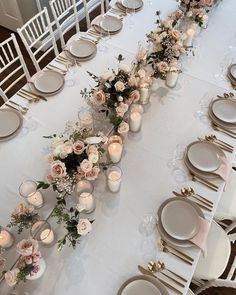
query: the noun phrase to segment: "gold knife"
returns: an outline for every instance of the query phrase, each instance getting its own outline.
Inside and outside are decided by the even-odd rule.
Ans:
[[[167,287],[175,292],[180,295],[182,295],[182,292],[181,292],[173,286],[161,279],[155,275],[150,271],[146,269],[140,265],[138,265],[138,267],[139,271],[145,275],[149,275],[155,278],[156,278]]]
[[[46,101],[48,100],[43,96],[38,94],[36,94],[32,92],[22,88],[23,89],[19,90],[26,93],[33,98],[36,98]],[[30,81],[29,83],[31,83]]]

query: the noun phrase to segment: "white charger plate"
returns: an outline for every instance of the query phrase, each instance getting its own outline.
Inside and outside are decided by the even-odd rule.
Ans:
[[[126,8],[126,9],[135,10],[140,9],[143,5],[143,1],[141,0],[122,0],[121,2],[122,6]]]
[[[191,164],[191,165],[204,172],[213,172],[219,168],[221,163],[221,157],[226,158],[224,153],[219,147],[214,144],[210,142],[203,141],[198,141],[191,143],[187,148],[187,155],[188,159]]]
[[[209,106],[208,114],[212,122],[219,126],[230,130],[230,129],[234,130],[232,129],[236,129],[236,124],[232,123],[228,123],[224,122],[215,116],[214,113],[213,113],[211,108]]]
[[[129,279],[124,283],[123,283],[118,292],[117,295],[164,295],[168,295],[168,292],[164,285],[157,279],[153,278],[149,276],[142,275],[138,275],[133,277]]]
[[[161,206],[159,208],[157,212],[158,218],[157,229],[161,236],[165,241],[173,246],[182,248],[188,248],[196,246],[191,242],[188,240],[180,240],[176,239],[167,233],[164,228],[161,221],[161,216],[162,208],[169,202],[174,199],[178,200],[182,200],[189,203],[195,208],[198,213],[198,215],[204,219],[205,219],[205,217],[199,206],[192,201],[188,199],[185,199],[181,197],[173,197],[175,198],[170,198],[163,202]]]
[[[90,56],[95,52],[96,52],[96,44],[93,42],[88,40],[84,40],[80,39],[81,40],[74,40],[68,45],[69,49],[68,49],[71,54],[72,55],[77,58],[86,58]]]
[[[97,52],[97,48],[96,47],[96,51],[92,54],[91,55],[84,58],[77,58],[71,54],[68,50],[65,50],[64,52],[67,58],[71,60],[75,59],[80,62],[82,62],[90,60],[95,57],[95,56]]]
[[[236,64],[233,64],[230,66],[229,67],[228,69],[229,73],[234,80],[236,80]]]
[[[162,208],[161,215],[161,221],[163,226],[165,230],[168,234],[176,239],[181,240],[185,240],[190,239],[196,235],[199,230],[199,215],[195,208],[191,204],[187,202],[183,201],[183,199],[177,200],[179,199],[174,199],[169,202]]]
[[[123,25],[121,20],[118,18],[113,16],[107,15],[106,16],[102,18],[100,22],[100,26],[104,31],[112,33],[115,33],[121,30]]]
[[[63,87],[64,83],[64,76],[55,71],[49,70],[46,71],[41,71],[37,73],[34,75],[31,83],[33,84],[36,90],[42,93],[49,94],[57,92],[57,91]]]
[[[22,125],[23,118],[22,117],[20,113],[14,110],[2,109],[0,111],[0,139],[5,140],[3,139],[7,139],[17,131]]]
[[[229,123],[236,123],[236,101],[231,99],[218,99],[212,102],[212,111],[215,116],[224,122]]]

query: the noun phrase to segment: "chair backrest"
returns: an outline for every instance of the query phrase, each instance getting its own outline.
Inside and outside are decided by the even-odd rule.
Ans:
[[[17,30],[24,44],[37,71],[41,68],[45,66],[45,64],[41,66],[40,65],[43,61],[46,56],[52,51],[53,51],[56,57],[59,53],[55,38],[50,21],[47,9],[45,8],[27,22],[23,27]]]
[[[100,6],[101,12],[101,14],[103,14],[108,10],[109,6],[109,0],[96,0],[98,1],[90,0],[83,0],[85,12],[86,20],[87,24],[87,28],[89,28],[91,25],[91,21],[90,14]]]
[[[66,43],[64,35],[73,27],[75,26],[76,27],[76,31],[77,33],[80,31],[78,10],[84,9],[82,0],[77,1],[75,0],[52,0],[51,2],[50,0],[50,5],[53,16],[56,23],[60,38],[62,48],[64,48]]]
[[[7,93],[18,83],[23,82],[24,84],[20,86],[23,86],[30,78],[30,76],[26,65],[20,49],[18,43],[14,34],[10,34],[12,36],[0,44],[0,95],[4,101],[8,101],[8,97]]]

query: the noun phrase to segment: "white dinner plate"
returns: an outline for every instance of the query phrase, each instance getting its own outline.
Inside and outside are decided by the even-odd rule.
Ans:
[[[138,275],[129,279],[124,283],[123,283],[118,292],[117,295],[164,295],[168,295],[168,292],[164,285],[157,279],[153,278],[149,276],[142,275]]]
[[[121,3],[123,6],[124,7],[131,10],[135,10],[140,9],[143,5],[143,1],[141,0],[122,0]]]
[[[212,104],[212,110],[215,116],[224,122],[229,123],[236,123],[236,101],[231,99],[217,99],[219,100],[215,100]]]
[[[0,137],[1,139],[5,139],[13,134],[21,127],[22,123],[22,117],[19,112],[13,110],[3,109],[1,110],[0,111]]]
[[[71,54],[72,55],[77,58],[85,58],[91,56],[96,50],[96,44],[93,42],[88,40],[84,40],[80,39],[81,40],[75,40],[73,41],[68,45],[69,49],[68,49]]]
[[[217,125],[219,125],[221,127],[228,129],[236,129],[236,124],[232,123],[227,123],[221,120],[215,116],[211,108],[212,107],[209,107],[208,114],[210,118],[211,121]]]
[[[77,58],[70,53],[69,50],[65,50],[64,52],[67,58],[71,60],[75,59],[79,62],[82,62],[90,60],[95,57],[95,56],[97,52],[97,47],[95,51],[93,54],[92,54],[86,57],[82,58]]]
[[[115,33],[121,30],[122,28],[122,22],[119,18],[112,16],[108,15],[103,18],[102,18],[100,22],[100,26],[104,31],[112,33]]]
[[[181,240],[185,240],[190,239],[196,235],[199,229],[199,217],[198,213],[195,209],[191,204],[186,202],[182,199],[178,200],[174,199],[168,203],[162,208],[161,217],[161,221],[163,226],[165,230],[168,234],[176,239]]]
[[[64,76],[55,71],[48,70],[46,71],[41,71],[37,73],[33,76],[32,82],[36,90],[40,91],[38,92],[49,94],[57,92],[57,91],[63,87],[64,83]]]
[[[173,246],[178,247],[193,247],[195,246],[192,242],[187,239],[188,240],[182,240],[176,239],[167,233],[164,228],[162,224],[161,218],[161,214],[162,210],[166,205],[167,204],[173,200],[181,200],[185,202],[190,203],[195,209],[199,216],[205,219],[204,215],[199,206],[192,201],[188,199],[185,199],[181,197],[173,197],[175,198],[170,198],[163,202],[159,208],[157,212],[158,218],[157,228],[161,236],[165,241]]]
[[[228,70],[231,76],[235,81],[236,79],[236,64],[231,64],[233,65],[229,66]]]
[[[210,142],[202,141],[196,141],[198,142],[194,142],[187,147],[187,156],[190,163],[199,170],[203,171],[204,172],[213,172],[219,168],[222,161],[221,159],[222,157],[226,158],[224,153],[219,147],[214,144]]]

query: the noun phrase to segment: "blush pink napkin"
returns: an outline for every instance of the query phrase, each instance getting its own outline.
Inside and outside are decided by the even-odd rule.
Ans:
[[[191,239],[189,240],[193,243],[200,248],[203,252],[204,257],[205,257],[207,253],[206,248],[206,242],[208,234],[210,228],[210,224],[207,220],[202,218],[203,217],[199,217],[200,225],[198,233]]]
[[[221,177],[226,183],[229,181],[231,175],[232,167],[231,163],[226,159],[225,158],[221,158],[221,162],[220,167],[213,173],[215,173]]]

